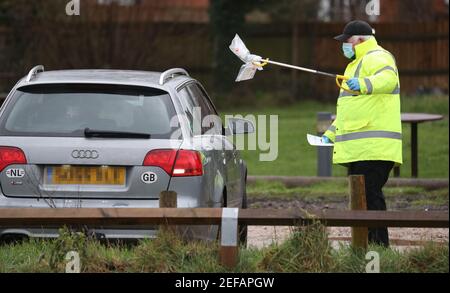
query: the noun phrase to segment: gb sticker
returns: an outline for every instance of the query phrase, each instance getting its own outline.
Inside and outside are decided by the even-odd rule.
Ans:
[[[153,172],[146,172],[141,175],[141,181],[146,184],[150,184],[156,182],[157,180],[157,175]]]
[[[6,176],[9,178],[23,178],[25,175],[25,170],[21,168],[11,168],[6,170]]]

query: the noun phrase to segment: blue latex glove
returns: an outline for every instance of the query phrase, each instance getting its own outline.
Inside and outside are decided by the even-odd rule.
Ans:
[[[332,143],[330,139],[326,136],[325,135],[321,137],[323,143]]]
[[[359,82],[357,78],[352,78],[350,79],[346,82],[350,89],[354,91],[360,91],[360,86]]]

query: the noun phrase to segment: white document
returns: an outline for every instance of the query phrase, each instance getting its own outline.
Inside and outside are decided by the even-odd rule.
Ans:
[[[333,143],[327,143],[323,142],[321,137],[312,135],[311,134],[307,134],[307,140],[310,145],[315,146],[333,146]]]
[[[242,65],[239,72],[237,77],[235,81],[237,82],[251,79],[253,78],[256,72],[257,68],[256,66],[250,63],[249,63]]]
[[[242,61],[246,63],[247,62],[247,57],[250,53],[249,51],[239,36],[236,34],[229,47],[232,52],[239,57]]]
[[[257,70],[263,70],[262,66],[254,65],[262,62],[262,57],[257,55],[251,54],[243,42],[237,34],[236,34],[229,47],[232,52],[242,60],[245,64],[241,66],[240,70],[237,77],[235,81],[237,82],[252,79],[254,76]]]
[[[236,34],[229,47],[232,52],[241,59],[244,63],[261,62],[262,58],[261,56],[255,55],[250,53],[250,52],[245,45],[238,35]]]

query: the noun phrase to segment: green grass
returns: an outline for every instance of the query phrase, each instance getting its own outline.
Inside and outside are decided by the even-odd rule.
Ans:
[[[217,242],[186,242],[171,233],[161,233],[157,239],[140,241],[137,245],[101,244],[94,240],[64,230],[57,240],[34,240],[13,244],[0,246],[0,273],[9,272],[64,272],[66,264],[64,257],[68,251],[75,250],[81,255],[81,272],[230,272],[219,263],[219,247]],[[332,250],[324,227],[317,223],[306,227],[295,227],[286,242],[259,249],[253,248],[241,248],[238,263],[232,272],[365,272],[366,261],[365,254],[346,246]],[[377,251],[380,256],[380,272],[437,272],[448,273],[449,251],[448,245],[429,243],[422,248],[402,253],[394,250],[373,246],[369,250]]]
[[[272,195],[276,197],[282,196],[286,197],[291,195],[300,194],[314,196],[325,196],[329,195],[340,196],[348,196],[348,183],[344,181],[332,181],[316,183],[305,186],[293,187],[287,187],[282,182],[276,181],[265,181],[259,180],[254,183],[248,183],[247,188],[247,193],[251,196],[259,196]],[[422,187],[406,186],[404,187],[385,187],[383,190],[386,197],[397,197],[403,195],[414,195],[425,194],[430,197],[437,198],[441,198],[448,197],[448,188],[433,190],[427,190]]]
[[[416,248],[406,253],[402,253],[398,251],[377,246],[370,246],[368,251],[375,251],[379,253],[380,265],[380,273],[448,273],[448,245],[438,245],[430,243],[421,248]],[[334,251],[334,256],[337,261],[336,266],[340,272],[346,272],[359,273],[364,272],[367,263],[360,253],[352,251],[351,249],[342,249],[340,250]]]
[[[269,102],[272,96],[264,96],[259,99],[258,105],[236,109],[223,109],[224,114],[229,114],[278,115],[278,158],[271,162],[259,161],[259,151],[246,150],[241,152],[248,165],[249,175],[277,175],[300,176],[316,176],[316,148],[308,145],[305,138],[307,133],[316,134],[315,126],[317,112],[330,112],[335,113],[335,104],[325,104],[313,101],[306,101],[287,106],[276,106],[274,102]],[[402,112],[416,112],[440,114],[445,116],[444,120],[419,124],[418,130],[419,136],[419,176],[431,178],[445,178],[449,176],[449,171],[448,167],[449,141],[448,133],[449,129],[448,106],[449,100],[448,96],[425,96],[421,97],[402,97]],[[411,177],[410,164],[410,125],[403,123],[403,155],[404,163],[401,169],[401,177]],[[339,166],[333,166],[333,176],[346,176],[346,168]]]
[[[259,180],[253,183],[248,183],[247,188],[247,192],[249,200],[275,200],[279,199],[286,200],[297,200],[319,202],[323,205],[333,201],[347,201],[349,192],[348,189],[348,183],[344,181],[330,182],[323,182],[312,184],[306,186],[292,187],[285,186],[282,182],[270,181],[261,181]],[[395,203],[402,202],[406,203],[408,207],[419,209],[423,209],[430,206],[439,207],[448,207],[449,201],[449,193],[448,188],[433,190],[428,190],[422,187],[406,186],[404,187],[385,187],[383,191],[385,195],[388,207],[394,207]]]
[[[285,199],[302,198],[311,198],[327,196],[340,197],[345,197],[348,192],[348,185],[332,182],[323,182],[307,186],[293,187],[287,187],[281,182],[258,181],[255,183],[249,183],[247,186],[247,193],[250,198],[266,198],[271,199],[281,198]]]

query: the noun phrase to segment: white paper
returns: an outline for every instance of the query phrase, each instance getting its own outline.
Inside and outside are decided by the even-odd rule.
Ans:
[[[256,72],[257,68],[258,67],[250,63],[248,63],[243,65],[242,65],[235,81],[237,82],[251,79],[253,78]]]
[[[309,134],[307,134],[307,140],[310,145],[315,146],[333,146],[333,143],[327,143],[323,142],[321,137]]]
[[[251,54],[243,42],[237,34],[236,34],[231,43],[229,47],[232,52],[237,56],[244,62],[248,62],[247,60],[247,56]]]
[[[245,45],[238,35],[236,34],[229,47],[232,52],[241,59],[244,63],[261,62],[262,58],[261,56],[250,54],[250,52]]]
[[[252,79],[254,76],[257,70],[263,70],[262,66],[255,65],[255,63],[259,63],[262,61],[262,57],[257,55],[251,54],[240,37],[236,34],[231,43],[229,47],[232,52],[242,60],[245,64],[241,66],[240,70],[235,81],[237,82]]]

